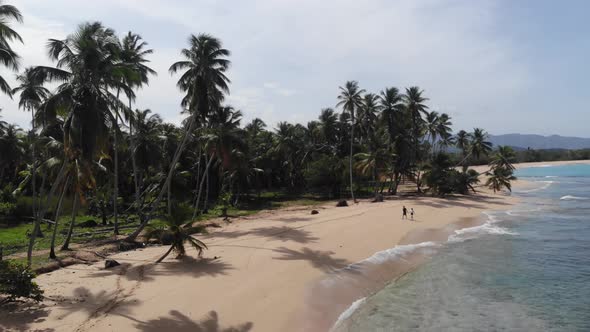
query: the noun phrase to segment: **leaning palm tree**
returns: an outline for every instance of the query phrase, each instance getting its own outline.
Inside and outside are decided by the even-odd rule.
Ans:
[[[351,132],[350,141],[349,167],[350,187],[351,197],[355,203],[356,202],[353,185],[353,163],[354,141],[354,129],[356,125],[355,114],[362,105],[362,96],[365,91],[364,89],[360,89],[357,81],[347,81],[343,87],[339,87],[341,94],[337,97],[339,101],[336,106],[342,106],[344,112],[348,113],[350,117],[350,134]]]
[[[10,43],[15,40],[23,43],[22,39],[18,33],[9,26],[8,21],[12,19],[18,22],[22,22],[23,20],[21,13],[15,6],[2,4],[4,1],[0,0],[0,63],[14,71],[18,71],[19,65],[19,55],[11,48]],[[7,95],[12,96],[12,91],[9,85],[4,78],[0,74],[0,90]]]
[[[507,169],[513,171],[515,168],[513,164],[516,160],[516,156],[515,152],[511,147],[507,146],[498,146],[497,150],[494,154],[489,164],[493,168],[498,168],[498,167]]]
[[[494,167],[491,172],[487,172],[488,178],[485,184],[487,186],[491,189],[493,189],[494,193],[501,190],[505,188],[511,192],[511,181],[516,180],[516,178],[513,174],[512,170],[504,167]]]
[[[32,140],[31,148],[32,160],[32,168],[31,179],[33,199],[33,212],[35,220],[29,243],[28,254],[29,259],[31,257],[34,243],[37,235],[40,231],[40,221],[43,216],[39,214],[41,207],[41,200],[37,195],[36,187],[37,167],[36,144],[36,125],[35,112],[49,95],[49,91],[43,86],[44,80],[34,74],[33,68],[27,68],[23,74],[17,75],[17,82],[20,85],[12,90],[12,94],[20,93],[19,107],[31,112],[32,120],[31,138]]]
[[[148,241],[153,239],[165,242],[170,242],[170,247],[167,252],[156,261],[156,263],[160,263],[162,261],[173,251],[177,254],[176,260],[182,258],[186,255],[185,242],[187,242],[198,251],[198,255],[201,256],[203,250],[208,247],[201,241],[190,235],[193,229],[190,217],[190,207],[182,205],[177,205],[170,211],[172,212],[165,220],[166,228],[148,228],[146,234],[146,238]]]
[[[205,118],[211,109],[210,104],[216,105],[223,100],[223,93],[229,93],[228,85],[230,81],[225,74],[230,65],[230,61],[225,58],[230,55],[229,51],[223,48],[221,41],[207,34],[199,34],[198,36],[190,35],[189,40],[189,48],[181,49],[181,55],[185,58],[173,64],[168,71],[173,74],[185,70],[176,85],[186,94],[181,103],[188,111],[190,115],[186,122],[185,129],[181,143],[177,148],[170,165],[167,177],[156,200],[152,203],[151,214],[157,209],[164,195],[171,183],[175,167],[187,143],[188,139],[194,128],[195,123],[198,117]],[[151,216],[147,216],[136,230],[128,236],[127,241],[133,241],[138,236],[148,223]]]

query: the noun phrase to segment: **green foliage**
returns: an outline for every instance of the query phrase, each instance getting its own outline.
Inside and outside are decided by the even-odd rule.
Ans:
[[[345,166],[343,161],[335,156],[323,155],[316,160],[312,161],[304,171],[304,178],[309,188],[317,188],[329,191],[332,197],[338,197],[340,188],[344,183],[344,176]]]
[[[33,280],[35,278],[35,274],[28,268],[22,264],[10,261],[0,261],[0,293],[6,296],[5,301],[14,301],[20,298],[28,298],[37,301],[41,301],[43,298],[43,292]]]
[[[13,216],[14,216],[14,212],[16,209],[16,205],[15,203],[5,202],[0,202],[0,220],[4,218],[9,218]]]
[[[193,223],[189,218],[191,217],[191,209],[189,205],[183,203],[174,205],[171,210],[171,214],[165,219],[165,227],[158,228],[148,227],[145,236],[148,241],[154,239],[163,242],[165,241],[171,245],[170,249],[156,262],[159,263],[172,251],[177,254],[177,258],[181,258],[186,255],[185,242],[187,242],[199,252],[199,257],[207,247],[203,242],[191,236],[191,231],[194,230]]]

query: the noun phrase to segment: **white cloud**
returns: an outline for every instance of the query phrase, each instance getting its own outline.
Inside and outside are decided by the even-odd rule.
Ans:
[[[509,114],[521,105],[519,100],[531,81],[531,73],[519,60],[511,41],[496,34],[497,10],[495,2],[462,0],[450,1],[425,0],[409,1],[372,0],[366,1],[341,0],[227,1],[206,1],[109,0],[93,3],[59,0],[51,3],[55,10],[46,14],[35,13],[39,19],[26,12],[27,25],[19,30],[31,38],[21,53],[27,59],[43,60],[44,38],[63,36],[74,29],[73,23],[60,24],[64,9],[70,8],[68,16],[76,17],[79,11],[86,16],[79,19],[90,19],[89,14],[104,19],[105,24],[134,30],[142,34],[155,50],[151,65],[160,73],[138,95],[138,107],[150,108],[171,121],[177,121],[181,94],[175,87],[176,78],[166,72],[170,64],[179,57],[178,50],[183,47],[189,33],[208,32],[220,38],[232,52],[231,93],[227,100],[243,111],[247,120],[259,116],[271,126],[282,120],[305,122],[316,118],[321,108],[335,106],[339,85],[354,78],[367,90],[377,92],[385,87],[418,85],[425,89],[433,107],[451,114],[457,127],[471,128],[485,119],[489,131],[499,131],[505,125],[480,113],[492,109],[495,115]],[[4,120],[22,121],[13,111],[4,112]],[[125,15],[125,21],[112,16],[119,9],[134,15]],[[87,5],[93,13],[83,9]]]

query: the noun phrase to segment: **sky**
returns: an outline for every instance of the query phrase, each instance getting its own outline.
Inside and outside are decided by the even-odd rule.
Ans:
[[[111,0],[91,1],[69,0],[5,0],[21,9],[25,23],[11,25],[24,38],[24,44],[14,44],[14,49],[22,56],[22,67],[52,64],[45,53],[48,38],[64,39],[82,22],[100,21],[123,36],[128,30],[140,34],[154,51],[149,65],[159,73],[137,95],[136,107],[157,112],[168,122],[179,123],[181,93],[175,85],[179,77],[170,75],[167,68],[180,58],[180,49],[186,47],[189,34],[207,33],[219,38],[232,53],[229,77],[232,81],[226,102],[243,111],[245,123],[258,116],[272,128],[280,121],[305,123],[316,118],[322,108],[335,107],[340,86],[349,80],[356,80],[366,91],[378,93],[386,87],[420,86],[424,91],[430,109],[450,114],[455,130],[481,127],[493,134],[516,133],[589,137],[590,109],[590,67],[586,64],[590,57],[590,21],[585,17],[590,9],[590,2],[579,0],[556,1],[540,0],[477,0],[364,0],[224,0]],[[0,94],[1,119],[28,129],[31,115],[18,109],[17,100]],[[16,74],[0,66],[0,74],[12,84]]]

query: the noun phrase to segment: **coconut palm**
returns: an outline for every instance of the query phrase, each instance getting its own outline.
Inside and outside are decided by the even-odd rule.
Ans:
[[[391,87],[392,88],[387,88],[380,93],[379,100],[382,113],[385,120],[390,138],[390,142],[393,142],[398,133],[397,127],[399,124],[397,123],[400,117],[400,115],[403,109],[402,96],[397,88]]]
[[[3,4],[4,1],[0,0],[0,63],[5,66],[14,71],[18,71],[20,58],[10,45],[10,42],[15,41],[24,42],[17,32],[11,28],[8,22],[14,20],[20,23],[23,19],[21,13],[15,6]],[[4,78],[0,74],[0,90],[7,95],[12,96],[12,90]]]
[[[12,90],[12,94],[20,93],[19,103],[19,107],[31,112],[32,120],[32,125],[31,136],[32,142],[31,146],[32,162],[32,168],[31,179],[33,199],[33,212],[35,219],[33,230],[30,240],[28,252],[28,260],[30,263],[34,243],[36,238],[40,231],[40,221],[43,216],[39,214],[40,204],[40,199],[37,195],[36,186],[37,168],[36,143],[36,130],[35,111],[49,95],[49,91],[43,86],[43,79],[40,79],[34,72],[32,68],[27,68],[23,74],[17,75],[17,82],[20,85]]]
[[[454,141],[452,134],[452,127],[451,129],[452,124],[451,119],[448,114],[443,113],[438,116],[437,127],[437,134],[440,139],[439,142],[439,147],[441,150],[446,147],[451,145]]]
[[[472,140],[470,146],[470,154],[474,156],[478,160],[482,154],[487,156],[492,150],[492,142],[487,141],[488,135],[483,129],[479,128],[475,128],[472,135]]]
[[[419,161],[418,160],[418,155],[419,151],[418,146],[419,140],[421,136],[421,129],[423,121],[422,115],[428,115],[428,107],[423,103],[429,99],[422,96],[424,91],[418,87],[414,86],[415,87],[406,88],[406,92],[403,96],[405,107],[408,112],[411,119],[412,123],[413,138],[415,146],[415,162]]]
[[[417,164],[419,161],[419,156],[420,152],[419,145],[424,119],[423,121],[422,115],[427,115],[428,106],[423,103],[429,99],[422,96],[424,91],[415,86],[414,87],[406,88],[406,91],[403,97],[405,108],[411,120],[412,128],[412,137],[414,145],[414,163],[418,170],[419,168]],[[421,192],[420,185],[420,174],[419,170],[415,175],[415,178],[418,192]]]
[[[494,154],[489,164],[493,168],[498,168],[498,167],[507,169],[512,171],[516,168],[513,165],[514,162],[516,162],[516,156],[515,152],[511,147],[507,146],[498,146],[497,150]]]
[[[170,242],[170,247],[166,253],[155,262],[158,263],[162,262],[173,250],[177,255],[177,259],[183,258],[186,255],[185,242],[187,242],[198,251],[198,255],[201,256],[203,250],[207,249],[207,246],[201,241],[190,235],[192,229],[192,222],[190,218],[190,208],[182,205],[177,205],[172,209],[172,213],[165,220],[166,228],[148,228],[146,235],[146,239],[149,240],[155,239],[164,242]]]
[[[470,148],[471,138],[472,135],[464,130],[460,130],[456,135],[455,142],[456,147],[460,149],[462,152],[463,157],[466,157]]]
[[[187,109],[190,114],[185,126],[184,136],[175,153],[165,181],[157,198],[153,203],[152,212],[157,209],[172,180],[174,169],[173,165],[176,165],[187,143],[189,136],[193,131],[197,118],[206,118],[211,109],[210,105],[217,106],[223,99],[223,93],[229,93],[228,85],[230,81],[225,74],[230,65],[230,61],[225,58],[231,53],[222,47],[221,41],[207,34],[199,34],[198,36],[190,35],[189,40],[189,48],[181,49],[181,55],[185,58],[173,64],[169,70],[171,75],[184,70],[177,84],[180,90],[186,93],[180,104]],[[131,241],[135,239],[149,222],[149,215],[126,240]]]
[[[500,191],[505,188],[511,192],[511,181],[516,180],[516,178],[513,174],[512,170],[504,167],[494,167],[491,171],[487,173],[488,177],[485,185],[491,189],[495,192]]]
[[[425,121],[426,131],[430,139],[432,156],[434,156],[435,149],[434,149],[436,142],[437,137],[439,134],[439,113],[435,111],[431,111],[426,113]]]
[[[356,202],[353,185],[353,164],[354,142],[354,131],[356,124],[355,114],[362,105],[362,96],[365,92],[365,90],[359,88],[357,81],[347,81],[344,86],[339,87],[341,94],[337,97],[339,101],[336,106],[340,106],[343,108],[343,112],[348,113],[351,125],[350,126],[350,144],[349,165],[350,187],[351,197],[355,203]]]
[[[143,41],[141,36],[132,32],[128,32],[123,39],[121,45],[120,57],[122,62],[130,69],[130,73],[124,79],[127,85],[131,88],[139,88],[149,83],[149,75],[156,75],[156,72],[146,64],[150,62],[145,57],[153,53],[153,50],[147,48],[147,43]],[[136,159],[136,142],[133,138],[134,136],[133,131],[135,130],[133,122],[130,118],[129,128],[131,140],[129,145],[131,150],[131,155],[135,193],[135,206],[139,211],[140,197],[140,190],[138,174],[138,169]],[[133,94],[128,94],[128,110],[132,110],[132,102],[134,98]],[[115,162],[115,171],[118,175],[118,164]],[[119,182],[115,181],[115,185]],[[117,150],[115,147],[115,154]]]

